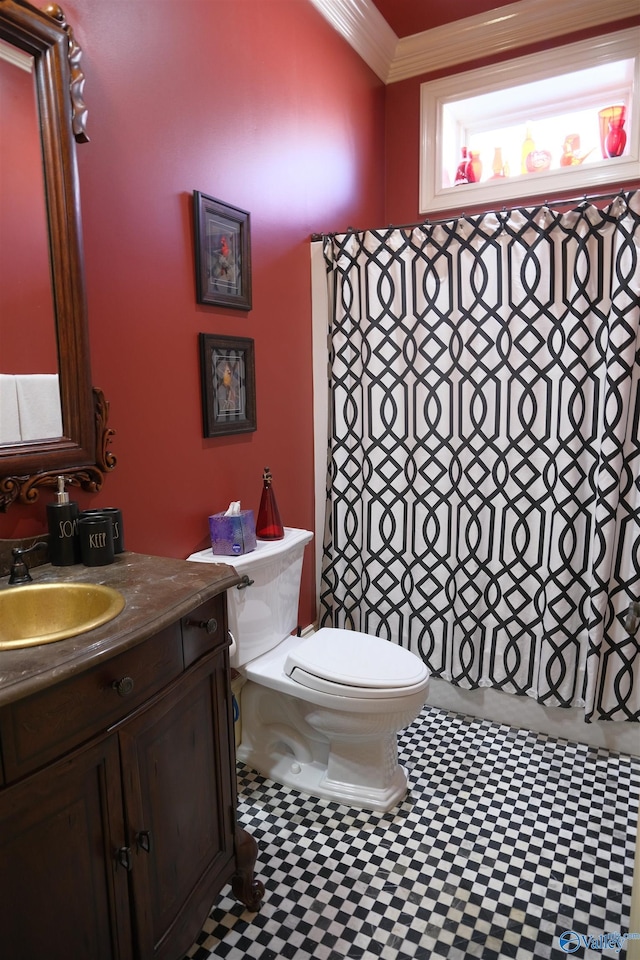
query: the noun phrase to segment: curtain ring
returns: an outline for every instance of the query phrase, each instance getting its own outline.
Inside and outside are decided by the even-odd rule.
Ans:
[[[614,198],[611,211],[612,215],[619,216],[623,213],[626,208],[627,204],[627,200],[626,195],[621,192]]]

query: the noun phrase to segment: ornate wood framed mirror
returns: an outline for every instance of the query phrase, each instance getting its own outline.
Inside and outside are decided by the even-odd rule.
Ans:
[[[100,490],[105,473],[113,469],[116,461],[108,449],[112,432],[107,426],[108,405],[101,392],[92,388],[88,336],[76,143],[88,140],[85,130],[86,109],[82,98],[84,81],[80,65],[81,51],[59,6],[51,3],[41,12],[25,0],[0,0],[0,44],[27,63],[35,104],[35,122],[41,150],[42,179],[32,187],[43,194],[49,259],[47,279],[50,283],[51,321],[55,327],[56,361],[60,403],[61,435],[40,438],[15,441],[9,433],[7,443],[0,436],[0,511],[16,500],[26,503],[36,501],[41,486],[55,486],[57,476],[63,474],[69,483],[90,490]],[[29,310],[25,307],[26,291],[38,281],[29,275],[31,260],[26,275],[18,276],[15,294],[4,300],[14,305],[0,316],[0,372],[4,375],[2,343],[17,339],[35,344],[40,334],[32,328]],[[8,247],[12,241],[12,229],[0,222],[0,242]],[[11,136],[13,124],[1,125],[0,139]],[[0,196],[0,216],[6,207]]]

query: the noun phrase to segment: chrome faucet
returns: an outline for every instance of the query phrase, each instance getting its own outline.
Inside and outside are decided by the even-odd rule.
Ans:
[[[32,582],[32,578],[23,555],[30,553],[38,548],[47,548],[48,544],[43,541],[39,541],[28,547],[16,547],[12,548],[12,552],[13,562],[11,566],[8,584],[13,585],[22,584]]]

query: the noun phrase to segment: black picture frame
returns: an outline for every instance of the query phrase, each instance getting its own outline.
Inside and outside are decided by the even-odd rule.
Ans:
[[[201,333],[199,339],[202,389],[203,435],[207,438],[255,431],[257,427],[256,408],[254,342],[251,338],[238,338]]]
[[[249,311],[252,306],[250,229],[250,214],[246,211],[194,190],[194,211],[197,302],[204,304],[224,306]]]

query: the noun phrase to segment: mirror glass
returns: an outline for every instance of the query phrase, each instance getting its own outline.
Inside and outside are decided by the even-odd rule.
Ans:
[[[113,431],[107,428],[108,405],[100,391],[92,387],[88,341],[76,144],[88,141],[85,130],[84,77],[80,65],[82,53],[60,6],[51,2],[41,11],[25,0],[0,0],[0,183],[0,456],[0,511],[16,501],[30,503],[38,498],[40,487],[57,487],[57,475],[65,475],[67,484],[98,492],[106,472],[115,468],[115,458],[108,448]]]
[[[0,444],[62,436],[55,315],[52,295],[47,217],[38,110],[34,80],[34,57],[0,41],[0,330]],[[29,330],[29,336],[16,336],[16,330]]]

